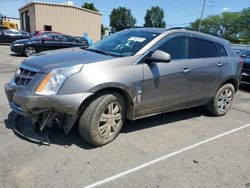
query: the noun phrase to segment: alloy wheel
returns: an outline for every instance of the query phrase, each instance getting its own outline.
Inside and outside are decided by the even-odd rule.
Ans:
[[[218,110],[221,112],[227,111],[227,110],[230,106],[232,101],[233,93],[233,91],[232,90],[227,88],[228,89],[223,90],[220,94],[217,105]]]
[[[25,55],[30,56],[34,55],[35,53],[36,55],[36,49],[34,47],[30,46],[28,47],[26,47],[25,50]]]
[[[99,127],[98,131],[100,136],[106,138],[107,138],[111,136],[116,133],[119,129],[120,123],[121,125],[122,117],[121,110],[119,105],[117,102],[114,102],[110,103],[101,115],[99,121]]]

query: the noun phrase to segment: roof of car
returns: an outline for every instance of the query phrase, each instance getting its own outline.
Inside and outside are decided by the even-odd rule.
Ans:
[[[163,33],[168,30],[164,28],[157,28],[143,27],[136,27],[138,28],[133,28],[130,30],[135,30],[148,32]]]
[[[178,32],[176,31],[181,32],[179,31],[184,32],[196,34],[213,39],[217,41],[220,41],[222,43],[229,43],[229,41],[218,36],[211,34],[200,31],[196,31],[189,28],[186,28],[178,27],[166,29],[167,28],[151,28],[140,27],[136,28],[133,28],[133,30],[136,30],[149,32],[153,32],[161,34],[167,32],[171,31],[172,32]]]

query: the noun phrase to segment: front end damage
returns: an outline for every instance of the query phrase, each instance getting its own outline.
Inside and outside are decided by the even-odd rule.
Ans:
[[[5,92],[7,96],[11,109],[17,114],[15,119],[15,123],[12,129],[22,137],[24,137],[30,141],[48,145],[49,143],[49,138],[48,134],[44,134],[44,129],[55,127],[62,128],[66,134],[68,134],[76,121],[79,115],[79,110],[80,106],[92,93],[75,94],[63,95],[53,95],[49,96],[37,95],[31,92],[31,91],[27,86],[23,86],[16,84],[13,79],[11,82],[5,85]],[[31,123],[29,123],[25,126],[19,120],[25,117],[25,118],[30,120]]]

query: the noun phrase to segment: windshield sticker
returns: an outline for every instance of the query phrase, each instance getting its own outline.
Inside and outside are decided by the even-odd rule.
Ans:
[[[146,39],[147,38],[135,37],[130,37],[128,40],[130,41],[141,42],[145,41]]]

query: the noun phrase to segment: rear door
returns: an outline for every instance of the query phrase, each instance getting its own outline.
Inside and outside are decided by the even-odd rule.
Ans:
[[[64,48],[72,47],[76,46],[76,39],[72,38],[74,37],[63,35],[61,35],[61,47]]]
[[[203,103],[210,98],[217,88],[220,81],[220,75],[224,62],[223,57],[218,57],[218,53],[216,43],[212,41],[201,38],[197,37],[188,37],[188,44],[189,48],[188,57],[189,58],[188,62],[188,66],[191,70],[192,82],[191,90],[189,99],[190,105],[195,105]]]

